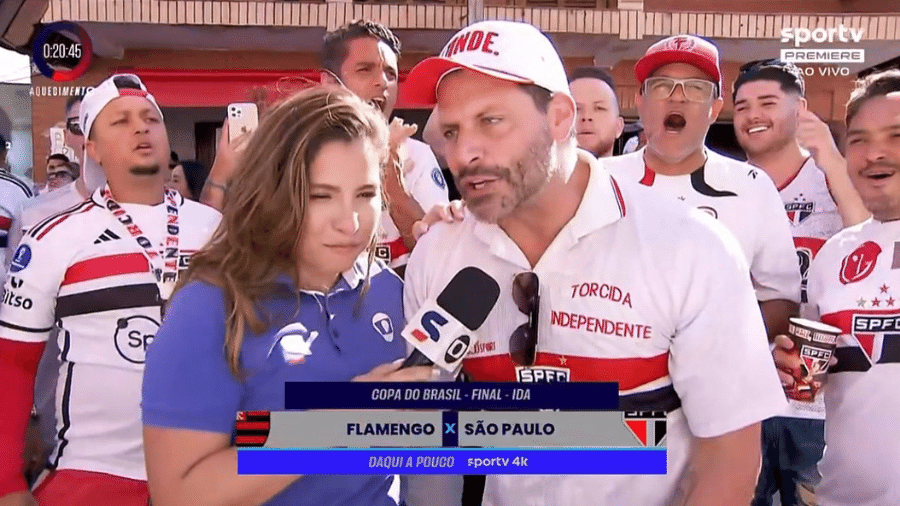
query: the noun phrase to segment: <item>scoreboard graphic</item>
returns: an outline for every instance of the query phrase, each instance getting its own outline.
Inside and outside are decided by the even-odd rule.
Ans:
[[[384,473],[453,474],[666,474],[666,413],[661,411],[626,411],[568,404],[564,400],[583,393],[586,383],[547,385],[500,384],[489,396],[478,393],[479,384],[463,383],[441,386],[442,394],[434,395],[435,384],[403,384],[394,392],[368,384],[356,383],[348,385],[337,383],[327,389],[329,400],[320,402],[306,390],[308,408],[279,411],[244,411],[237,413],[235,442],[238,449],[238,469],[240,474],[361,474]],[[549,408],[545,394],[557,390],[557,404],[569,409]],[[404,409],[392,409],[384,405],[391,398],[404,401]],[[334,399],[342,399],[345,408],[334,408]],[[451,407],[435,406],[435,400]]]

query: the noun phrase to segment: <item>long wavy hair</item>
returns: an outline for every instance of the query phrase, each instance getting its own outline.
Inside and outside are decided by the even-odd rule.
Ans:
[[[260,299],[273,292],[277,275],[287,274],[297,283],[301,231],[309,201],[310,167],[323,145],[332,141],[351,142],[358,139],[368,139],[382,154],[382,168],[388,159],[388,127],[380,113],[350,92],[338,87],[321,86],[304,90],[268,108],[238,161],[238,173],[228,190],[220,224],[207,245],[193,255],[187,272],[179,282],[179,288],[194,280],[203,280],[224,290],[227,319],[225,342],[225,353],[232,375],[241,378],[240,353],[247,328],[258,334],[263,332],[271,322],[261,320]],[[369,249],[369,266],[374,258],[374,232]]]

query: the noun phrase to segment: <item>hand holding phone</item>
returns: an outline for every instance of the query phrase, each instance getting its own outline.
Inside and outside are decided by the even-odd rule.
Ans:
[[[228,106],[227,111],[227,115],[229,126],[229,143],[242,134],[254,131],[258,125],[258,110],[256,105],[252,103],[233,103]]]

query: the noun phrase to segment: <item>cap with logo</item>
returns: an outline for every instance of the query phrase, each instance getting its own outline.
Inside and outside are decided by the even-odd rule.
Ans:
[[[91,90],[83,97],[80,108],[81,126],[85,140],[89,138],[93,123],[105,106],[115,99],[124,96],[138,96],[146,98],[155,108],[162,119],[162,113],[154,97],[149,93],[144,85],[136,75],[130,74],[115,74],[105,80],[99,85]],[[83,154],[82,178],[88,191],[92,192],[106,183],[105,173],[97,161],[91,158],[86,148]],[[120,88],[115,81],[130,83],[139,87],[140,89],[126,87]]]
[[[659,68],[669,63],[683,63],[693,65],[705,73],[718,84],[718,88],[720,95],[722,88],[722,77],[719,62],[719,53],[717,48],[712,42],[696,36],[688,35],[679,35],[664,39],[650,46],[642,58],[635,64],[635,76],[641,84]]]
[[[536,85],[554,93],[561,93],[571,97],[564,66],[553,44],[547,36],[531,24],[509,21],[482,21],[466,27],[453,36],[438,56],[425,59],[413,68],[405,81],[403,89],[404,99],[412,103],[431,106],[435,104],[437,88],[444,77],[455,70],[468,69],[493,77],[511,82]]]

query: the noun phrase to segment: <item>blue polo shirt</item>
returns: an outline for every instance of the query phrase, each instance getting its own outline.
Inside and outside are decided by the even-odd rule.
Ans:
[[[406,357],[406,344],[400,333],[404,324],[401,280],[381,263],[372,266],[369,291],[360,300],[366,268],[365,262],[357,262],[328,294],[297,291],[287,275],[279,278],[272,293],[261,300],[260,313],[272,319],[272,325],[259,335],[247,329],[241,349],[241,362],[244,378],[239,381],[231,374],[223,349],[226,326],[225,296],[219,288],[203,282],[192,282],[177,292],[169,303],[163,323],[147,353],[143,385],[142,415],[144,425],[231,434],[233,439],[236,412],[244,410],[284,410],[284,382],[289,381],[312,382],[309,388],[314,389],[318,381],[347,381],[380,365]],[[392,506],[397,504],[387,495],[394,476],[308,476],[301,478],[265,504],[269,506],[291,505]]]

